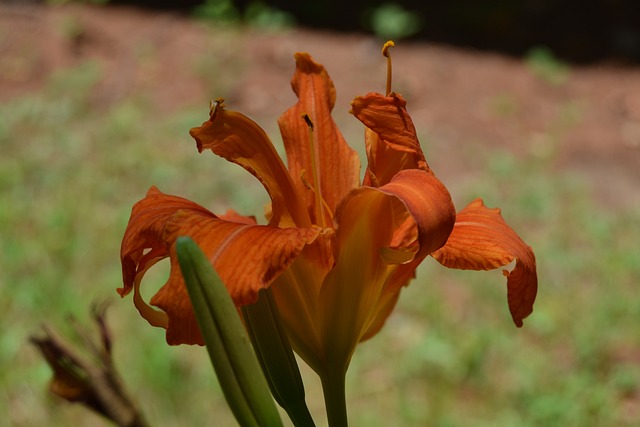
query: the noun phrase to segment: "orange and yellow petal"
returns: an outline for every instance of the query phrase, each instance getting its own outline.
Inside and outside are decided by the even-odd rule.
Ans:
[[[304,204],[300,202],[301,198],[287,170],[273,145],[264,131],[260,126],[247,117],[237,112],[227,111],[220,101],[212,111],[210,119],[200,126],[190,130],[191,136],[195,139],[200,152],[208,148],[217,155],[241,166],[256,177],[264,186],[272,201],[270,225],[292,227],[294,226],[307,227],[311,224]]]
[[[383,259],[381,251],[390,246],[394,232],[404,221],[408,215],[406,208],[399,199],[370,187],[363,187],[352,191],[338,208],[336,215],[337,226],[334,249],[335,266],[325,278],[319,297],[320,327],[324,353],[324,363],[336,369],[345,369],[357,344],[377,315],[373,310],[380,299],[389,270],[389,264]]]
[[[121,245],[121,258],[123,278],[123,288],[117,289],[121,296],[125,296],[133,290],[137,276],[158,261],[168,256],[168,248],[163,236],[167,221],[178,211],[182,209],[193,212],[199,212],[206,215],[212,215],[208,210],[197,204],[181,197],[166,195],[153,186],[148,191],[145,197],[134,205]]]
[[[327,352],[327,357],[336,354],[348,359],[358,341],[378,331],[391,311],[400,288],[408,282],[420,261],[428,254],[445,243],[455,220],[455,211],[447,190],[433,174],[420,170],[407,170],[401,172],[388,184],[379,188],[363,187],[352,191],[338,208],[336,215],[337,226],[334,251],[335,267],[326,277],[320,295],[324,340],[331,350]],[[409,218],[416,226],[407,226]],[[408,234],[398,237],[399,232]]]
[[[405,262],[394,266],[389,272],[381,297],[376,308],[376,317],[362,338],[364,341],[377,333],[393,310],[402,288],[410,283],[415,277],[415,271],[428,253],[431,247],[441,246],[446,240],[453,226],[455,211],[448,192],[442,183],[432,174],[417,170],[403,172],[395,177],[393,182],[379,189],[390,194],[394,194],[402,200],[411,214],[411,223],[405,223],[395,231],[391,247],[409,249],[413,251],[413,256]]]
[[[349,191],[359,185],[360,171],[360,162],[357,153],[348,146],[330,114],[335,104],[336,92],[333,83],[324,67],[316,62],[306,53],[297,53],[295,57],[296,61],[296,70],[292,79],[292,87],[299,99],[297,103],[283,114],[278,121],[283,139],[290,173],[300,193],[304,195],[310,216],[315,217],[315,199],[312,188],[319,192],[329,211],[333,212],[340,201]],[[313,153],[309,142],[310,132],[307,122],[301,117],[306,113],[313,124]],[[313,174],[314,158],[320,181],[316,183]],[[320,224],[317,218],[313,223]]]
[[[366,330],[360,339],[361,342],[366,340],[376,335],[383,327],[387,319],[393,311],[399,298],[400,290],[387,294],[379,300],[375,309],[375,317]]]
[[[365,138],[368,161],[368,165],[363,185],[380,186],[386,184],[401,170],[410,169],[418,169],[430,171],[418,140],[416,130],[406,108],[406,102],[399,94],[391,93],[388,97],[378,93],[370,93],[364,96],[356,97],[351,104],[351,113],[367,127]]]
[[[161,309],[166,318],[166,324],[155,325],[166,327],[168,344],[203,344],[178,264],[174,242],[179,236],[188,235],[196,241],[211,261],[238,306],[255,302],[259,290],[269,286],[278,275],[290,265],[306,245],[312,243],[320,232],[316,229],[280,228],[247,224],[248,221],[234,222],[221,219],[190,201],[153,190],[146,198],[136,204],[126,231],[121,254],[125,287],[119,291],[124,296],[135,286],[139,285],[145,273],[157,260],[170,257],[171,268],[169,279],[151,299],[150,304]],[[153,324],[148,314],[141,310],[141,314]],[[145,257],[153,252],[153,257]]]
[[[321,365],[320,357],[323,353],[322,342],[320,335],[320,312],[321,308],[318,304],[321,286],[327,274],[334,265],[332,250],[332,243],[335,237],[333,229],[325,228],[313,243],[306,246],[293,263],[281,274],[277,277],[271,287],[290,340],[293,347],[298,354],[307,364],[315,369]]]
[[[515,260],[515,266],[511,271],[503,270],[504,274],[507,278],[508,304],[511,315],[516,326],[521,327],[525,318],[532,313],[537,291],[537,283],[536,260],[532,249],[506,224],[498,208],[490,209],[485,206],[481,199],[477,199],[457,214],[454,228],[445,246],[432,254],[435,259],[446,267],[458,269],[483,270],[489,270],[507,266]]]

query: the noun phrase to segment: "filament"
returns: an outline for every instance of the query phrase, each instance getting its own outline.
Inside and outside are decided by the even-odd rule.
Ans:
[[[392,62],[390,52],[390,48],[395,46],[395,43],[389,39],[383,46],[382,53],[387,59],[387,68],[386,91],[386,96],[389,96],[391,92],[392,76]]]
[[[325,227],[324,209],[323,202],[320,190],[320,177],[319,170],[316,159],[316,149],[314,139],[314,125],[307,113],[303,113],[302,117],[305,121],[309,129],[309,145],[311,161],[313,184],[314,182],[313,188],[315,196],[315,206],[316,220],[321,227]]]

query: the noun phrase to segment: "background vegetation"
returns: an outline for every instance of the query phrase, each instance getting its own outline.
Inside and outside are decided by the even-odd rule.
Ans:
[[[640,62],[640,4],[633,0],[592,0],[587,2],[579,0],[550,0],[540,1],[518,0],[464,0],[440,1],[402,0],[353,0],[348,2],[333,0],[312,0],[308,1],[282,0],[89,0],[94,1],[109,1],[115,4],[134,4],[154,8],[167,8],[198,12],[202,10],[225,12],[218,17],[229,18],[229,10],[234,10],[233,16],[238,17],[248,11],[270,9],[286,14],[302,25],[350,32],[363,31],[393,38],[409,36],[427,40],[484,49],[503,51],[518,55],[526,53],[532,46],[546,45],[563,58],[581,62],[589,62],[610,56]]]
[[[638,300],[640,207],[613,210],[592,200],[584,183],[569,173],[549,173],[546,166],[555,152],[531,152],[517,158],[510,152],[488,150],[469,141],[471,149],[458,155],[461,163],[474,163],[482,172],[455,191],[458,206],[480,194],[490,206],[502,206],[508,220],[535,249],[539,264],[540,290],[534,313],[521,331],[511,324],[506,307],[504,281],[500,272],[478,273],[446,270],[428,259],[403,295],[398,308],[380,335],[359,347],[348,376],[348,400],[353,426],[633,426],[640,421],[640,304]],[[0,106],[0,325],[0,426],[30,426],[107,425],[80,407],[63,404],[44,390],[51,373],[27,341],[41,322],[50,322],[66,333],[65,320],[71,314],[86,323],[91,301],[115,298],[115,288],[120,286],[119,245],[132,205],[153,184],[167,192],[186,196],[218,212],[231,205],[242,212],[260,214],[266,196],[242,170],[208,154],[198,155],[187,131],[204,120],[202,106],[166,114],[138,92],[114,104],[103,104],[92,98],[92,90],[103,76],[97,64],[88,62],[52,75],[43,91],[18,97]],[[166,347],[162,330],[151,328],[139,317],[130,300],[117,301],[107,315],[114,332],[116,359],[131,391],[138,397],[153,426],[233,425],[203,348]],[[322,426],[323,410],[319,385],[312,373],[305,371],[310,405]],[[533,59],[533,66],[557,79],[556,62]],[[343,131],[354,146],[361,144],[361,128],[355,123]],[[443,142],[424,137],[433,158],[446,149]],[[275,138],[274,116],[257,118]],[[166,265],[154,274],[157,285],[162,285]]]

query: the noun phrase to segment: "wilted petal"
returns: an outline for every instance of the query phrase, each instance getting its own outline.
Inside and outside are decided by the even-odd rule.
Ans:
[[[537,277],[535,256],[532,250],[506,223],[502,217],[499,208],[490,209],[485,207],[481,199],[476,199],[457,215],[454,229],[445,246],[432,254],[434,258],[447,267],[459,269],[482,270],[489,270],[505,266],[516,260],[515,267],[511,272],[504,270],[504,275],[509,278],[507,282],[508,294],[508,304],[514,322],[519,328],[523,324],[522,320],[532,313],[537,291]]]
[[[335,104],[336,93],[334,85],[324,67],[316,62],[306,53],[297,53],[295,57],[296,61],[296,70],[292,80],[292,87],[299,99],[298,103],[285,112],[278,121],[287,155],[287,160],[290,173],[300,193],[305,195],[306,205],[311,216],[315,217],[315,201],[313,192],[304,185],[302,177],[319,191],[329,210],[333,212],[339,202],[348,192],[359,184],[360,162],[357,153],[348,146],[330,114]],[[310,153],[309,129],[302,116],[306,112],[314,125],[314,137],[315,153]],[[315,183],[312,171],[312,155],[316,160],[320,183]]]
[[[242,223],[223,220],[196,204],[185,199],[163,194],[153,187],[144,199],[135,205],[124,237],[121,251],[124,285],[119,291],[123,297],[139,284],[148,268],[159,260],[170,256],[171,268],[169,279],[151,300],[151,304],[160,308],[166,315],[166,324],[157,324],[148,312],[141,308],[140,302],[135,303],[143,316],[153,325],[167,327],[167,340],[168,344],[193,343],[203,344],[177,261],[174,243],[178,236],[187,235],[196,241],[210,260],[228,289],[236,304],[241,305],[254,302],[260,289],[270,285],[277,275],[289,266],[306,245],[314,241],[318,233],[316,229],[280,228],[247,224],[246,216]]]
[[[364,96],[355,98],[351,104],[351,113],[363,123],[367,128],[365,135],[368,161],[368,166],[363,185],[381,186],[389,182],[399,171],[407,169],[419,169],[429,171],[428,166],[418,140],[415,127],[406,109],[406,102],[399,94],[391,93],[388,97],[378,93],[370,93]]]
[[[237,112],[228,111],[218,103],[212,113],[210,119],[200,126],[190,130],[191,137],[195,138],[199,152],[209,148],[216,154],[228,160],[241,166],[255,176],[264,186],[272,201],[272,212],[270,224],[290,227],[295,226],[306,227],[310,225],[310,221],[304,205],[299,202],[300,198],[288,172],[273,145],[261,127],[247,117]]]

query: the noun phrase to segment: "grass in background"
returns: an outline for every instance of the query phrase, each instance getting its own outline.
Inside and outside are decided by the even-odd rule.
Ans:
[[[640,212],[610,212],[596,205],[580,182],[568,174],[548,173],[548,158],[533,152],[520,160],[506,153],[478,149],[474,162],[487,165],[465,190],[454,192],[458,207],[481,194],[489,206],[503,206],[506,219],[536,249],[541,287],[534,313],[519,331],[511,323],[506,304],[505,280],[499,272],[482,273],[447,270],[429,258],[401,299],[397,310],[381,333],[358,348],[347,380],[350,415],[353,426],[633,426],[639,419],[640,304],[637,300],[638,263],[636,242],[640,241]],[[260,215],[267,196],[246,172],[208,153],[199,156],[187,130],[205,120],[202,108],[160,118],[144,97],[132,97],[119,104],[103,106],[91,98],[92,86],[101,78],[98,66],[89,63],[53,76],[47,89],[0,106],[0,279],[1,299],[0,370],[0,426],[27,426],[108,425],[83,409],[51,399],[45,388],[51,372],[26,341],[45,320],[64,330],[68,314],[87,322],[90,302],[107,298],[116,300],[107,316],[114,331],[116,358],[130,390],[139,398],[152,426],[235,425],[221,395],[205,352],[200,348],[165,346],[163,330],[149,327],[137,314],[130,298],[120,302],[114,291],[120,284],[119,244],[132,206],[152,184],[163,191],[188,197],[220,213],[231,206],[242,212]],[[309,403],[323,424],[321,396],[316,380],[307,370]],[[350,132],[352,145],[362,144],[360,128]],[[159,287],[164,282],[163,271],[153,274]],[[437,140],[429,151],[437,156]],[[152,286],[145,287],[144,295],[152,295]]]
[[[476,153],[475,161],[488,165],[485,171],[459,198],[458,206],[481,194],[489,206],[501,206],[505,217],[535,249],[539,268],[540,289],[533,314],[519,331],[510,322],[506,302],[505,281],[499,272],[476,273],[444,269],[435,262],[425,263],[416,280],[401,296],[398,311],[378,337],[360,347],[351,374],[354,395],[360,394],[355,425],[519,426],[633,426],[639,421],[640,365],[640,326],[634,319],[640,319],[640,304],[637,299],[637,279],[640,275],[640,266],[637,262],[637,242],[640,235],[640,216],[637,211],[614,214],[601,209],[588,196],[588,191],[570,175],[549,174],[546,169],[548,159],[533,156],[518,161],[507,153],[487,153],[484,159],[481,150],[470,150]],[[384,406],[369,406],[372,400],[384,402]]]
[[[95,425],[99,419],[83,410],[63,404],[58,406],[45,392],[50,371],[26,341],[29,334],[35,333],[42,322],[50,322],[65,331],[65,318],[71,314],[86,322],[90,303],[95,300],[118,299],[114,289],[122,285],[119,267],[119,245],[133,203],[143,197],[149,185],[157,185],[164,191],[192,197],[206,205],[218,200],[221,205],[233,204],[242,209],[254,203],[253,187],[238,193],[241,171],[231,170],[218,180],[211,177],[217,160],[210,156],[199,156],[187,129],[204,121],[202,109],[158,120],[151,106],[143,99],[129,99],[120,104],[104,107],[91,98],[91,89],[100,77],[99,67],[88,63],[53,76],[49,85],[42,93],[14,100],[0,108],[0,143],[5,154],[0,161],[0,222],[2,229],[0,266],[3,332],[0,337],[0,381],[3,385],[0,412],[8,415],[0,424],[20,426],[47,425]],[[232,420],[222,401],[206,355],[197,349],[167,347],[161,330],[151,329],[140,320],[129,299],[114,304],[108,315],[116,337],[115,352],[132,390],[136,390],[154,425],[183,425],[181,414],[189,414],[195,424],[202,424],[214,414],[223,423]],[[213,397],[194,407],[183,397],[195,394]],[[158,287],[163,279],[156,274]],[[200,177],[194,186],[192,177]],[[192,171],[190,178],[182,171]]]

